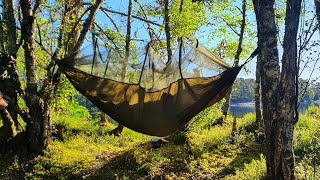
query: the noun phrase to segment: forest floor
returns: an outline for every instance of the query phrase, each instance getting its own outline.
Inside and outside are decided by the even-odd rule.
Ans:
[[[151,142],[152,137],[137,133],[125,128],[123,133],[118,137],[112,135],[97,133],[90,134],[79,132],[73,134],[71,133],[62,141],[55,139],[44,154],[32,160],[26,161],[17,155],[8,154],[4,156],[0,156],[0,179],[264,179],[266,174],[266,163],[263,154],[263,143],[257,134],[254,130],[254,114],[248,114],[242,119],[238,119],[238,132],[235,138],[235,143],[232,143],[231,129],[232,129],[231,116],[226,125],[220,126],[214,126],[198,131],[188,131],[165,138],[170,142],[162,144],[160,148],[153,148]],[[295,149],[297,157],[297,165],[296,170],[298,179],[317,179],[319,173],[313,174],[313,168],[311,164],[316,161],[317,152],[309,148],[313,142],[312,138],[318,131],[320,124],[317,119],[310,116],[303,116],[296,127],[295,142]],[[109,130],[115,126],[107,123]]]

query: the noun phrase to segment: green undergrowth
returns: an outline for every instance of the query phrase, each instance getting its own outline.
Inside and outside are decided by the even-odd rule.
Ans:
[[[258,137],[254,126],[255,115],[250,113],[237,120],[237,132],[234,137],[231,136],[233,117],[228,117],[226,123],[222,125],[212,125],[215,121],[207,122],[193,123],[188,130],[168,137],[169,142],[163,144],[157,149],[152,148],[151,141],[153,137],[140,134],[125,128],[122,134],[118,137],[105,133],[117,126],[108,122],[102,127],[85,112],[76,113],[73,111],[68,113],[56,113],[55,124],[63,124],[68,129],[65,133],[66,137],[63,142],[55,138],[44,154],[30,161],[26,161],[15,155],[0,156],[0,179],[265,179],[266,173],[266,160],[262,154],[263,146]],[[294,146],[296,161],[296,173],[297,179],[320,179],[320,134],[319,107],[313,107],[307,110],[306,114],[301,116],[295,128],[294,141]],[[213,109],[200,114],[203,118],[207,116],[213,117],[219,111]]]
[[[67,138],[63,141],[54,140],[45,154],[36,158],[33,161],[23,162],[18,159],[7,159],[1,170],[1,176],[6,178],[10,174],[16,174],[26,179],[139,179],[216,179],[220,178],[233,179],[248,179],[245,177],[252,177],[258,179],[263,178],[266,172],[264,157],[261,155],[263,146],[255,141],[255,135],[251,132],[247,131],[248,127],[252,126],[252,115],[248,115],[242,119],[238,119],[238,132],[235,138],[235,143],[231,144],[231,130],[233,118],[229,117],[228,121],[225,125],[208,127],[200,131],[189,131],[185,132],[185,143],[177,143],[169,138],[169,143],[162,144],[160,148],[156,149],[152,148],[151,141],[152,137],[140,134],[125,128],[123,133],[118,137],[110,135],[99,135],[99,133],[85,133],[81,131],[77,134],[69,134]],[[92,123],[86,125],[92,128]],[[6,160],[1,159],[0,164]]]
[[[294,147],[296,158],[296,167],[295,167],[297,179],[320,179],[320,106],[312,106],[307,109],[305,114],[300,116],[298,122],[295,127],[294,143]]]

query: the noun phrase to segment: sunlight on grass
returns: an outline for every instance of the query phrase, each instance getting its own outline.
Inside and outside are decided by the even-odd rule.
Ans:
[[[262,154],[260,157],[260,159],[255,160],[254,158],[249,164],[245,164],[243,169],[239,170],[237,170],[235,175],[228,176],[225,178],[223,179],[234,180],[238,180],[257,179],[264,179],[266,175],[267,171],[266,162],[265,158]]]

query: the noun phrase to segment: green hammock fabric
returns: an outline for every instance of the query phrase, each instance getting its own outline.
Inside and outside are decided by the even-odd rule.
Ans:
[[[180,79],[172,83],[167,87],[158,91],[152,92],[146,92],[145,89],[138,84],[130,84],[96,76],[77,69],[68,63],[68,58],[57,62],[59,67],[64,73],[76,89],[87,98],[101,110],[118,122],[135,131],[150,135],[159,136],[167,136],[181,129],[196,115],[207,107],[221,100],[231,89],[233,83],[241,67],[228,68],[218,75],[212,77],[202,78],[201,77]]]

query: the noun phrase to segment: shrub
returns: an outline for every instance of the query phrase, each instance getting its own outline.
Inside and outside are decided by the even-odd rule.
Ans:
[[[217,146],[228,139],[231,135],[231,127],[229,126],[216,126],[209,129],[205,129],[198,133],[196,132],[191,132],[187,133],[187,141],[188,141],[192,151],[196,154],[201,154],[208,151],[213,148]]]
[[[52,115],[53,123],[56,127],[60,126],[64,127],[66,136],[69,136],[73,134],[84,133],[88,135],[96,134],[100,133],[105,134],[110,129],[107,127],[100,128],[99,120],[92,120],[91,116],[88,110],[84,107],[75,102],[66,105],[66,109],[62,109],[58,110]]]
[[[320,118],[320,107],[318,106],[310,106],[306,111],[306,113],[304,113],[308,116],[309,116],[316,118]]]
[[[238,125],[240,128],[243,127],[247,126],[254,125],[256,120],[256,116],[255,113],[248,113],[247,115],[246,113],[242,119],[242,121],[237,121],[239,122]]]
[[[239,180],[250,179],[264,179],[266,175],[267,171],[266,162],[265,158],[262,154],[260,157],[261,158],[257,160],[253,159],[251,162],[252,163],[246,164],[244,165],[244,169],[236,171],[236,174],[233,176],[229,176],[224,179],[235,179]]]
[[[320,121],[315,119],[314,118],[310,116],[303,115],[301,116],[300,116],[299,120],[296,126],[295,125],[294,145],[295,152],[296,154],[301,156],[305,154],[306,153],[310,152],[312,144],[313,139],[317,132],[317,131],[320,127]]]
[[[210,128],[215,121],[217,119],[221,117],[222,116],[221,105],[222,104],[218,103],[207,108],[201,112],[196,116],[193,118],[189,126],[189,128],[190,130],[198,132],[202,130],[202,129],[206,129]]]

